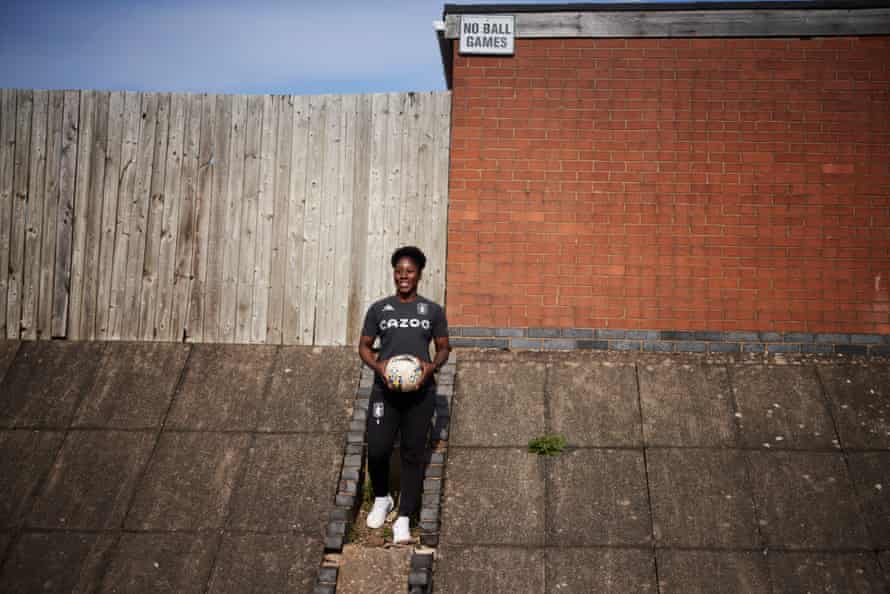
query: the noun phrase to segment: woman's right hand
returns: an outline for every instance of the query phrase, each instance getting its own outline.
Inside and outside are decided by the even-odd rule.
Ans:
[[[386,375],[386,366],[388,362],[388,359],[384,360],[377,360],[375,367],[375,370],[381,378],[388,389],[392,390],[393,387]]]
[[[386,386],[391,390],[392,387],[386,378],[386,365],[389,359],[378,359],[376,354],[372,350],[372,345],[375,337],[362,335],[360,339],[358,351],[361,359],[369,368],[373,369],[376,374],[380,376]]]

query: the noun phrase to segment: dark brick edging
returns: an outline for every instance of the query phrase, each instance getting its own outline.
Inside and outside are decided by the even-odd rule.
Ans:
[[[329,514],[324,535],[324,556],[314,585],[313,594],[335,594],[339,570],[339,557],[361,501],[359,488],[363,481],[366,423],[374,377],[372,369],[362,365],[359,385],[354,399],[335,499],[335,507]],[[451,361],[438,373],[436,403],[430,436],[430,452],[424,478],[420,518],[421,544],[428,547],[437,546],[441,503],[441,481],[443,475],[450,417],[450,410],[456,370],[455,356],[452,352]],[[416,550],[412,553],[408,589],[411,594],[426,594],[432,582],[433,551]]]
[[[835,354],[870,356],[890,356],[890,334],[829,333],[730,331],[625,330],[619,329],[567,328],[507,328],[485,327],[451,327],[451,346],[480,348],[560,350],[611,350],[653,352],[772,353]]]
[[[409,594],[426,594],[431,591],[434,554],[432,551],[428,552],[419,552],[415,551],[411,556],[409,577],[408,578],[408,590]]]
[[[420,517],[420,543],[423,548],[416,548],[412,554],[408,582],[408,594],[426,594],[431,591],[434,555],[439,539],[444,470],[447,454],[451,408],[456,372],[456,354],[452,352],[449,363],[438,373],[437,384],[436,405],[430,435],[430,453],[424,476]]]
[[[373,372],[362,364],[359,384],[352,406],[352,416],[349,424],[335,499],[335,507],[329,514],[324,535],[324,557],[316,578],[313,594],[335,594],[339,568],[339,557],[361,501],[359,494],[359,487],[362,483],[365,452],[365,436],[367,412],[373,380]]]

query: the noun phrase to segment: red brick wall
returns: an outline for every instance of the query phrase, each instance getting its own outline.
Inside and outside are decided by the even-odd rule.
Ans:
[[[602,40],[582,39],[517,40],[513,58],[460,56],[455,46],[447,288],[450,323],[457,326],[564,327],[890,333],[890,37],[879,38]]]

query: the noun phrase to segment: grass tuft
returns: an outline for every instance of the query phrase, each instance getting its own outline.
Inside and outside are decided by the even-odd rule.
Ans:
[[[567,442],[564,436],[557,434],[549,434],[530,440],[528,444],[528,451],[543,456],[555,456],[561,454],[566,446]]]

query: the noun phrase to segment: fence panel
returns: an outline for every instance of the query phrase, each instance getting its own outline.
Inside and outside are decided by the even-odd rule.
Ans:
[[[0,335],[19,339],[138,340],[338,345],[355,343],[367,305],[393,291],[388,256],[397,245],[415,243],[430,256],[420,292],[444,303],[447,191],[451,98],[448,92],[302,96],[252,96],[80,91],[0,90]]]

